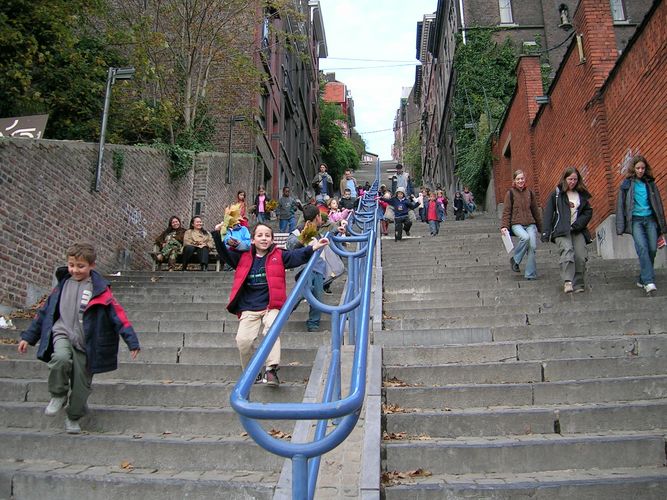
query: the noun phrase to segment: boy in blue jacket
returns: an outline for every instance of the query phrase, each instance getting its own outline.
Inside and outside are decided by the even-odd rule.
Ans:
[[[65,428],[68,433],[78,435],[81,431],[79,420],[86,412],[86,403],[90,394],[93,374],[116,370],[119,335],[123,338],[130,351],[132,359],[136,359],[140,349],[138,338],[123,309],[113,296],[106,280],[95,269],[96,251],[89,243],[75,243],[67,249],[67,270],[61,268],[56,272],[59,282],[27,330],[22,333],[18,348],[18,353],[25,354],[29,345],[34,345],[39,341],[37,358],[49,364],[48,389],[52,397],[44,412],[48,416],[54,416],[64,407],[68,400]]]

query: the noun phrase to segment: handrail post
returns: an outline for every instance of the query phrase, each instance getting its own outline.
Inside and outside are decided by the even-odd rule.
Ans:
[[[303,500],[310,499],[308,488],[308,460],[305,455],[297,454],[292,459],[292,500]]]

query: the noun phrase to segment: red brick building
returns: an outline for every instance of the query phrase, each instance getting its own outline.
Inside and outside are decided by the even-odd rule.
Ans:
[[[613,215],[618,187],[622,179],[624,162],[633,154],[643,154],[652,165],[660,191],[667,194],[667,150],[664,146],[667,136],[667,100],[664,90],[667,85],[667,1],[656,0],[619,58],[613,20],[608,0],[581,0],[573,16],[572,23],[577,34],[568,46],[561,65],[546,97],[543,90],[538,56],[522,56],[517,66],[517,86],[493,147],[495,196],[500,201],[511,184],[512,171],[520,168],[526,171],[529,186],[535,190],[542,205],[546,197],[555,187],[564,169],[570,165],[579,168],[593,196],[593,213],[592,228],[597,230],[598,247],[603,256],[610,256],[622,250],[613,230]]]
[[[338,123],[345,137],[350,137],[352,129],[355,125],[354,108],[354,104],[353,100],[349,94],[346,84],[335,79],[335,73],[329,73],[325,75],[326,82],[324,87],[323,100],[326,102],[333,103],[339,106],[342,113],[347,119]]]

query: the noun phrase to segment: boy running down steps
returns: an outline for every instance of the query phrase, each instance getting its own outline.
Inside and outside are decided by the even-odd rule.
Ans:
[[[87,411],[87,400],[91,392],[92,378],[95,373],[104,373],[117,369],[117,358],[119,337],[123,338],[130,351],[132,359],[136,359],[140,349],[138,338],[123,309],[113,296],[108,283],[95,269],[96,252],[93,246],[87,243],[76,243],[67,249],[67,270],[61,268],[56,272],[59,282],[27,330],[22,333],[18,348],[18,353],[25,354],[29,345],[35,345],[39,339],[37,358],[49,364],[48,387],[52,398],[45,410],[46,416],[55,416],[67,403],[65,429],[69,434],[79,434],[81,430],[79,420]]]

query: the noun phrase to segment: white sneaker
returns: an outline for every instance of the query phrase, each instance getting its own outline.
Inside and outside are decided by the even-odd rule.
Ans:
[[[81,432],[81,428],[79,424],[78,420],[70,420],[68,416],[65,419],[65,429],[68,434],[80,434]]]
[[[656,291],[657,289],[656,285],[652,283],[650,283],[646,285],[645,284],[644,289],[646,293],[650,293]]]
[[[572,293],[574,289],[573,290],[573,285],[571,281],[568,281],[564,282],[564,293]]]
[[[66,395],[62,397],[52,397],[44,412],[48,416],[54,416],[62,409],[66,402],[67,398]]]

